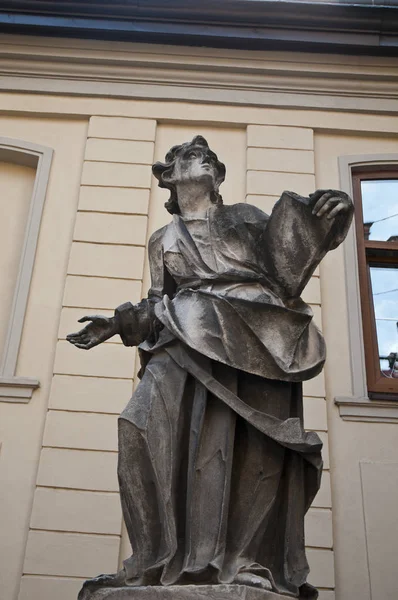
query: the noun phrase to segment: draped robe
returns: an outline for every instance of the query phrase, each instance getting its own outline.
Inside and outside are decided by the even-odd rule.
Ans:
[[[246,204],[212,206],[205,218],[186,220],[175,214],[171,223],[152,235],[149,245],[152,286],[147,297],[148,320],[158,325],[137,337],[135,307],[128,302],[116,309],[124,345],[139,345],[142,363],[141,381],[119,420],[119,478],[123,515],[134,552],[124,563],[126,585],[165,585],[191,583],[231,583],[239,573],[255,573],[271,581],[273,590],[287,596],[316,598],[318,593],[305,582],[309,571],[304,549],[304,516],[319,488],[322,465],[320,440],[316,433],[303,430],[301,382],[319,374],[325,361],[325,346],[321,333],[313,322],[311,310],[299,296],[324,254],[338,245],[346,235],[351,216],[339,215],[331,221],[313,216],[307,199],[285,191],[269,217],[257,208]]]

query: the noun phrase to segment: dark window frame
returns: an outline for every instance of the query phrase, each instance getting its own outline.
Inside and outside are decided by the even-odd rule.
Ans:
[[[375,165],[353,168],[352,173],[353,197],[355,208],[356,241],[357,247],[359,282],[361,301],[365,362],[367,379],[368,397],[372,399],[387,400],[398,400],[398,378],[383,377],[380,370],[376,325],[370,275],[370,264],[376,262],[381,265],[398,264],[398,241],[381,241],[365,240],[363,233],[363,213],[362,204],[361,181],[368,180],[394,179],[398,180],[398,168],[391,165]]]

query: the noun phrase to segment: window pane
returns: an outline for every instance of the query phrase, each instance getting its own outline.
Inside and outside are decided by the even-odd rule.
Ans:
[[[365,240],[389,241],[398,241],[398,179],[384,180],[361,180],[361,186],[363,213],[364,233]]]
[[[396,363],[398,348],[398,265],[385,266],[377,265],[370,263],[370,271],[378,344],[378,349],[381,373],[387,377],[394,377],[398,378],[398,365]]]

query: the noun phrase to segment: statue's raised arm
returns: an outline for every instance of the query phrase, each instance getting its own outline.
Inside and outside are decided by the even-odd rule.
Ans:
[[[306,198],[292,192],[284,192],[274,207],[267,225],[264,237],[265,245],[265,257],[267,272],[279,287],[280,293],[286,298],[298,298],[317,266],[328,251],[336,248],[345,238],[351,223],[353,214],[353,203],[346,193],[335,190],[318,190]]]

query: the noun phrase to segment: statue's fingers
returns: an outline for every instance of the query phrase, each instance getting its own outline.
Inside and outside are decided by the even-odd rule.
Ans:
[[[83,329],[73,333],[67,335],[66,338],[67,339],[75,339],[79,338],[83,335],[85,335],[86,330],[84,327]]]
[[[322,196],[326,193],[328,192],[328,190],[320,189],[321,190],[316,190],[316,191],[310,194],[309,193],[309,198],[314,202],[316,202]]]
[[[315,204],[313,208],[312,214],[320,216],[319,212],[324,206],[327,201],[332,197],[332,192],[328,191],[321,196]]]
[[[345,208],[345,206],[343,202],[340,202],[333,208],[327,216],[327,219],[331,219],[333,218],[340,212]]]
[[[98,345],[98,340],[91,340],[87,345],[87,349],[90,349]]]
[[[93,321],[93,316],[84,316],[79,319],[78,320],[79,323],[81,323],[89,321]]]
[[[81,335],[77,337],[76,336],[75,341],[78,343],[84,343],[84,344],[89,342],[90,340],[90,339],[83,335]]]
[[[96,340],[90,339],[89,341],[85,342],[82,343],[82,347],[84,347],[84,349],[90,349],[94,347],[99,344],[98,340]]]
[[[319,218],[329,212],[336,203],[336,199],[334,198],[329,198],[318,212],[317,215]]]
[[[76,333],[67,334],[66,337],[67,340],[70,341],[74,340],[80,337],[81,333],[82,332],[74,332]]]
[[[95,345],[96,345],[96,342],[91,341],[93,340],[87,340],[86,342],[86,339],[76,338],[78,339],[68,340],[68,341],[78,348],[83,349],[89,349]]]
[[[83,322],[90,321],[96,323],[98,323],[106,321],[107,319],[106,317],[99,315],[86,315],[79,319],[78,318],[78,322]]]
[[[325,206],[326,207],[329,200],[328,194],[327,196],[326,194],[320,198],[315,205],[313,209],[312,213],[317,216],[321,216],[321,210],[323,210]]]

